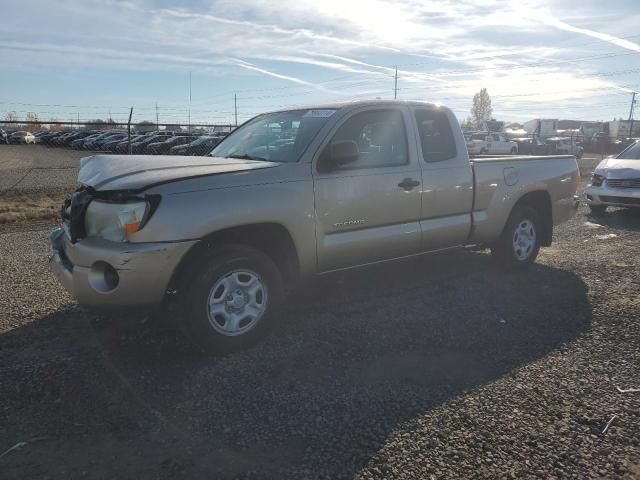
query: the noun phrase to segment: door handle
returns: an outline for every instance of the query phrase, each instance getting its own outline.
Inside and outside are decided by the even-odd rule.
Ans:
[[[397,185],[402,188],[406,191],[409,191],[416,187],[420,185],[420,182],[411,178],[402,179],[404,180]]]

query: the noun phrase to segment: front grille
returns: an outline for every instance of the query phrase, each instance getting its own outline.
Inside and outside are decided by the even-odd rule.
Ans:
[[[607,179],[606,182],[609,187],[616,189],[633,189],[637,188],[640,189],[640,178],[635,178],[633,179]]]
[[[611,203],[625,205],[640,205],[640,198],[625,197],[611,196],[600,196],[600,201],[607,203]]]

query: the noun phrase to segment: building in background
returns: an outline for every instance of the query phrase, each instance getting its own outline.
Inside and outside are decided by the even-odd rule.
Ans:
[[[606,122],[604,126],[604,132],[607,133],[610,139],[626,138],[631,137],[640,137],[640,121],[636,120],[624,120],[623,119]],[[630,131],[632,127],[633,131]]]
[[[585,139],[591,139],[597,136],[601,132],[603,131],[603,122],[583,122],[580,126],[580,130]]]
[[[523,124],[523,128],[529,135],[533,135],[543,137],[548,137],[557,135],[558,125],[558,119],[535,119],[526,122]]]

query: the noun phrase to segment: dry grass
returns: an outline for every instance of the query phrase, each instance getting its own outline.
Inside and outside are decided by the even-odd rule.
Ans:
[[[32,220],[55,219],[59,217],[60,208],[63,203],[65,196],[61,194],[59,195],[45,195],[36,197],[28,196],[18,196],[0,197],[0,224]]]

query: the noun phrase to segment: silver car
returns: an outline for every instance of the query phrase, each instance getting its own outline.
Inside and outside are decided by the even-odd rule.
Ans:
[[[608,206],[627,207],[633,207],[640,208],[640,142],[636,142],[628,147],[616,157],[605,158],[596,168],[591,180],[585,191],[585,199],[592,212],[597,215],[604,214]]]

